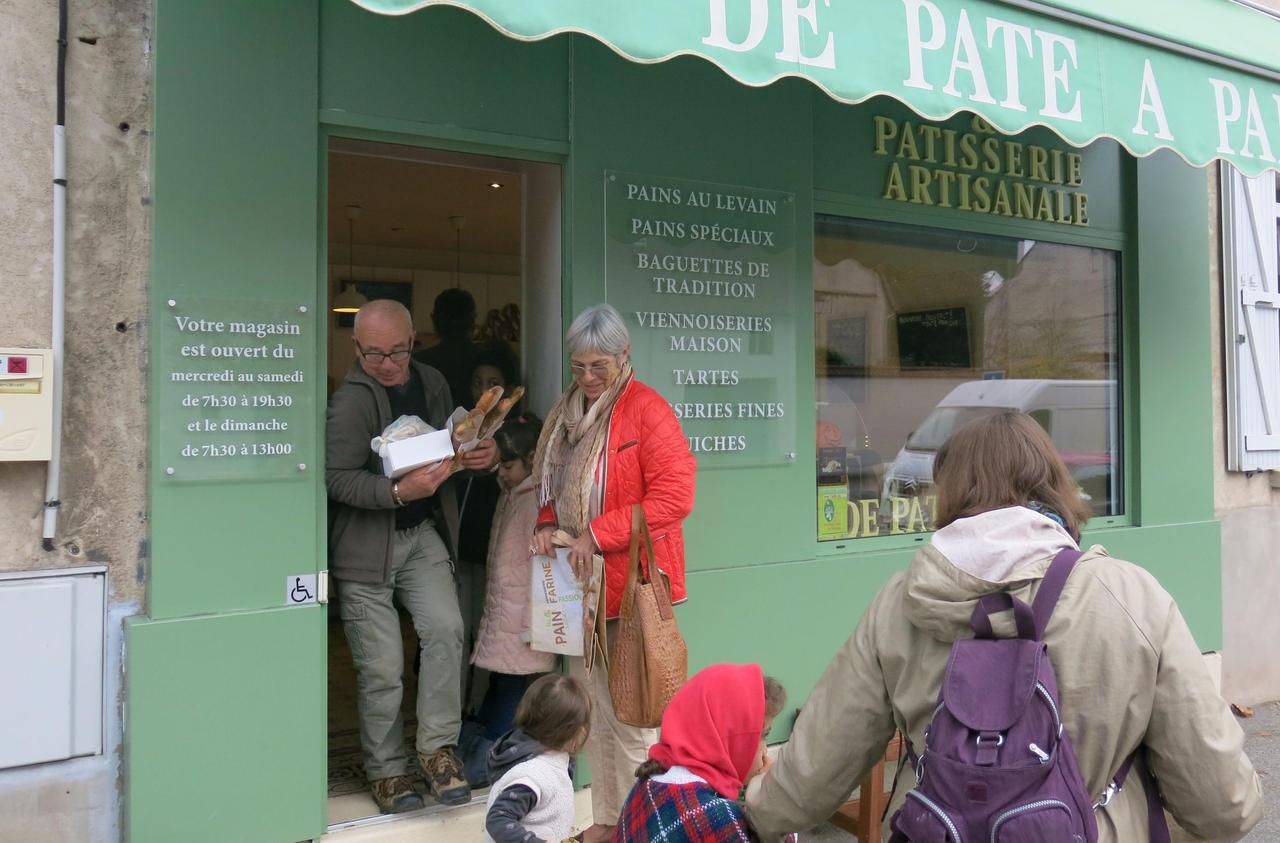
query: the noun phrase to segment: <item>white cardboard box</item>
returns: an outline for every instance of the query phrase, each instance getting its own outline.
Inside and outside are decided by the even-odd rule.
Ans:
[[[451,431],[447,429],[387,443],[383,457],[384,474],[394,480],[417,468],[454,457]]]

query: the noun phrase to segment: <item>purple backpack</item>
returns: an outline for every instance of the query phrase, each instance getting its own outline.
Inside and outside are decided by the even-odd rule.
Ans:
[[[1095,843],[1098,834],[1094,811],[1121,789],[1133,759],[1126,760],[1097,806],[1091,800],[1061,716],[1056,679],[1043,636],[1058,597],[1081,552],[1065,549],[1052,561],[1031,607],[1006,592],[988,594],[979,600],[971,620],[976,638],[954,642],[923,751],[918,757],[911,747],[907,755],[915,767],[916,784],[891,822],[891,843]],[[1152,843],[1167,843],[1169,835],[1154,784],[1147,782]],[[1011,609],[1015,617],[1017,638],[995,639],[990,614]]]

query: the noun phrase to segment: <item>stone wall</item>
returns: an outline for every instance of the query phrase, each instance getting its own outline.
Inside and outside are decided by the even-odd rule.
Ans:
[[[46,463],[0,462],[0,572],[34,571],[100,564],[108,569],[108,597],[105,750],[102,756],[0,771],[0,838],[27,841],[112,841],[120,839],[122,619],[142,610],[147,584],[146,408],[146,305],[150,236],[148,169],[151,113],[151,4],[146,0],[71,0],[66,81],[67,221],[65,397],[61,505],[54,550],[41,549],[41,531]],[[0,263],[5,306],[0,311],[0,346],[49,347],[52,329],[52,141],[55,118],[57,2],[0,1],[0,150]]]

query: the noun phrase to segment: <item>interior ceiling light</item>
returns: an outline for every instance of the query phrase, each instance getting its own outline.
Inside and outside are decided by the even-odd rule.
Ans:
[[[504,185],[502,183],[495,181],[489,183],[488,188],[495,190],[501,189]]]
[[[355,314],[367,302],[366,298],[354,288],[353,258],[354,238],[354,220],[359,217],[361,210],[360,205],[346,205],[346,212],[349,233],[348,244],[348,269],[347,280],[342,283],[340,292],[333,301],[331,307],[333,312],[343,314]]]

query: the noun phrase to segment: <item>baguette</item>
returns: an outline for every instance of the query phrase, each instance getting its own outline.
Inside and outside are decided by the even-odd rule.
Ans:
[[[504,391],[501,386],[494,386],[484,392],[480,398],[476,405],[476,409],[486,415],[496,406]]]
[[[508,397],[503,398],[489,411],[484,420],[481,430],[481,437],[486,438],[492,435],[500,424],[515,405],[525,394],[524,386],[517,386]]]
[[[485,416],[484,412],[477,408],[471,411],[464,421],[466,428],[470,433],[467,440],[478,439],[481,431]]]
[[[458,443],[462,444],[478,438],[480,427],[484,419],[484,414],[477,409],[472,411],[454,426],[453,434]]]
[[[453,435],[458,444],[469,440],[469,435],[471,427],[470,417],[468,416],[456,423],[453,429]]]

